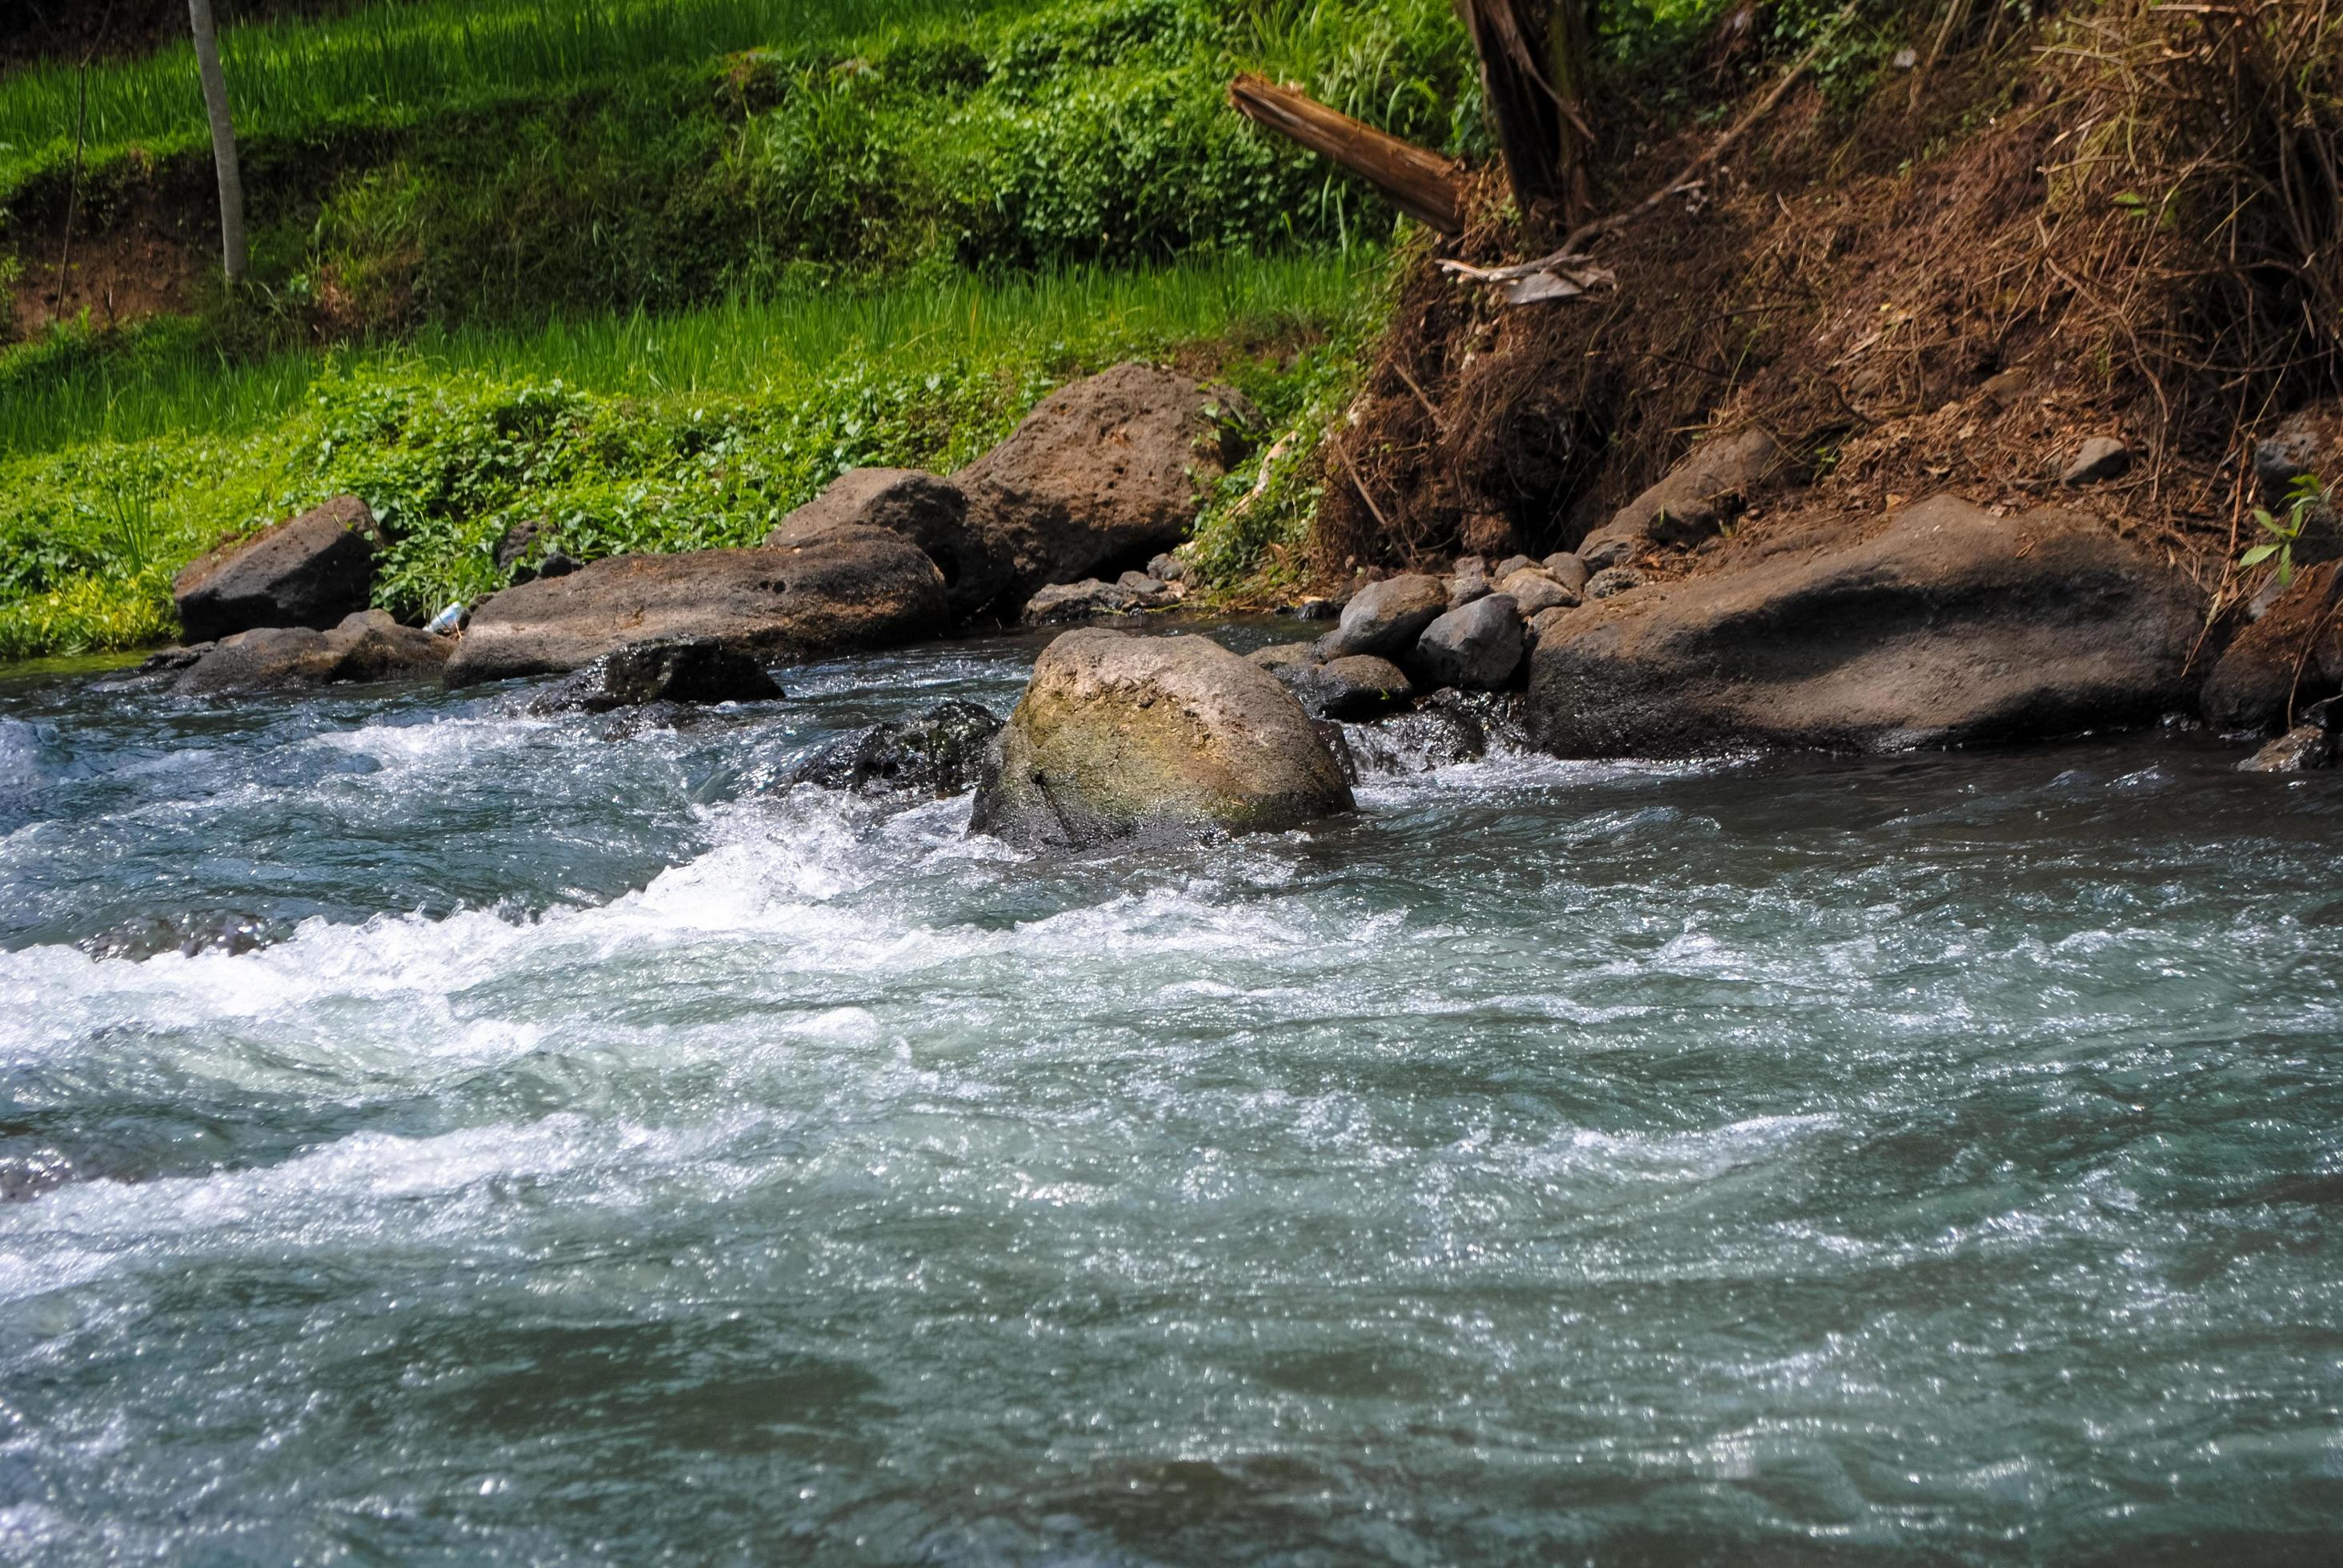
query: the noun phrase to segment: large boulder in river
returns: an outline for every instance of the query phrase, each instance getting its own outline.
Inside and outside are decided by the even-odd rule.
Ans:
[[[260,628],[305,628],[323,632],[368,604],[380,534],[370,510],[357,496],[345,495],[198,558],[178,572],[172,588],[184,634],[189,642],[208,641]]]
[[[911,719],[880,723],[839,739],[805,759],[789,775],[786,782],[869,795],[915,793],[940,799],[967,791],[977,784],[990,742],[1002,728],[1002,720],[981,706],[963,700],[949,700]]]
[[[2049,508],[2003,519],[1948,496],[1906,508],[1876,538],[1799,558],[1775,558],[1740,572],[1652,587],[1577,609],[1542,632],[1531,665],[1527,719],[1535,743],[1563,756],[1685,755],[1740,742],[1864,751],[2025,739],[2145,721],[2187,703],[2187,659],[2203,621],[2203,596],[2187,580],[2087,517]]]
[[[2343,565],[2328,560],[2298,571],[2268,612],[2243,630],[2213,666],[2200,694],[2200,706],[2207,721],[2224,730],[2272,729],[2287,723],[2289,712],[2343,690]]]
[[[970,829],[1026,847],[1088,848],[1127,839],[1180,841],[1222,831],[1282,830],[1351,808],[1352,797],[1332,754],[1299,703],[1270,672],[1201,637],[1141,638],[1101,628],[1061,635],[1038,658],[1029,686],[997,742],[980,783]]]
[[[626,645],[660,638],[708,638],[769,665],[798,662],[838,652],[894,645],[941,633],[950,624],[943,581],[933,562],[908,539],[884,530],[841,526],[799,546],[606,558],[559,578],[542,578],[499,592],[479,606],[447,671],[450,687],[519,676],[567,672]]]
[[[970,524],[966,496],[956,484],[928,472],[899,468],[864,467],[847,471],[810,501],[785,516],[765,541],[769,547],[784,548],[809,544],[840,528],[874,528],[895,533],[911,541],[936,564],[944,580],[948,601],[956,618],[972,616],[998,600],[1009,585],[1011,563]]]
[[[1419,686],[1472,690],[1500,690],[1511,681],[1521,662],[1524,645],[1523,621],[1518,605],[1507,593],[1483,597],[1443,614],[1426,627],[1410,657],[1407,668]]]
[[[451,654],[452,641],[420,628],[402,626],[381,609],[352,613],[328,631],[302,627],[254,628],[206,644],[156,655],[141,671],[172,672],[172,690],[182,696],[437,677]]]
[[[1000,598],[1011,611],[1041,586],[1099,576],[1104,567],[1138,564],[1182,540],[1212,487],[1239,454],[1229,422],[1213,412],[1240,407],[1235,393],[1203,387],[1189,377],[1136,363],[1126,363],[1061,388],[1040,404],[1005,441],[951,477],[967,497],[970,525],[996,558],[1008,563],[1008,580]]]

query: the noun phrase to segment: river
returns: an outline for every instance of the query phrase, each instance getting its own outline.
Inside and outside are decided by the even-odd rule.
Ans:
[[[598,720],[515,718],[508,693],[378,689],[196,707],[38,671],[0,679],[0,1551],[7,1563],[1942,1563],[2328,1561],[2343,1516],[2343,1275],[2326,1230],[2343,1206],[2343,776],[2237,776],[2234,750],[2180,734],[1986,754],[1594,766],[1518,755],[1365,783],[1356,816],[1312,832],[1089,859],[1032,859],[964,835],[965,799],[894,809],[776,782],[821,739],[954,696],[1009,708],[1036,645],[1003,639],[784,670],[788,702],[614,741]],[[1238,648],[1292,633],[1237,624]]]

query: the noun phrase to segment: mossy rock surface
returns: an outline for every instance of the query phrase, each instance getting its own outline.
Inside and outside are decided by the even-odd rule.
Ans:
[[[1082,629],[1057,638],[1037,660],[1030,686],[1003,731],[979,789],[970,829],[1026,847],[1089,848],[1127,840],[1182,841],[1222,833],[1283,830],[1353,808],[1351,793],[1331,752],[1298,701],[1273,676],[1202,636],[1138,637],[1104,629]]]

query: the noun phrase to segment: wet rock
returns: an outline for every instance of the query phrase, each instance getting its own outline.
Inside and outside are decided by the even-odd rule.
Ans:
[[[1345,601],[1324,597],[1312,596],[1300,599],[1280,612],[1294,618],[1308,621],[1336,619],[1345,608]]]
[[[445,668],[452,650],[451,642],[422,628],[401,626],[385,611],[368,610],[349,615],[329,631],[305,628],[269,628],[238,633],[196,649],[173,650],[176,654],[197,653],[172,680],[172,690],[178,695],[202,695],[435,677]]]
[[[1413,686],[1400,667],[1376,656],[1353,655],[1322,663],[1285,663],[1271,668],[1314,719],[1362,719],[1393,709],[1413,695]]]
[[[1336,629],[1321,641],[1321,652],[1328,658],[1364,654],[1388,658],[1404,657],[1427,626],[1449,608],[1448,594],[1438,579],[1426,575],[1411,573],[1373,582],[1359,590],[1343,608]]]
[[[840,527],[800,546],[605,558],[558,579],[544,578],[500,592],[479,606],[447,668],[447,683],[457,687],[518,676],[565,673],[628,644],[665,638],[712,638],[769,667],[851,650],[897,645],[945,631],[950,618],[941,576],[929,558],[909,540],[886,530]]]
[[[1212,487],[1242,452],[1234,429],[1244,417],[1243,400],[1234,393],[1145,365],[1127,363],[1061,388],[1041,403],[1004,442],[951,477],[967,499],[969,527],[1006,570],[1000,602],[1018,607],[1042,586],[1095,576],[1106,564],[1172,548],[1184,537]]]
[[[1566,586],[1540,566],[1518,570],[1505,577],[1498,587],[1498,591],[1513,599],[1520,613],[1525,618],[1552,608],[1575,607],[1583,601],[1580,593]]]
[[[380,535],[372,514],[359,498],[346,495],[197,559],[178,572],[172,588],[184,634],[190,642],[211,640],[261,628],[304,628],[322,631],[367,605]]]
[[[23,1202],[70,1183],[75,1177],[75,1166],[64,1151],[49,1146],[0,1154],[0,1203]]]
[[[1444,613],[1424,628],[1408,661],[1408,671],[1425,688],[1451,687],[1465,689],[1498,689],[1509,682],[1520,665],[1523,650],[1523,622],[1514,600],[1503,594],[1495,594]]]
[[[1591,601],[1609,598],[1631,589],[1644,586],[1646,579],[1643,572],[1629,566],[1609,566],[1595,573],[1590,579],[1584,591],[1585,599]]]
[[[1463,694],[1443,691],[1433,695],[1413,710],[1371,723],[1345,726],[1354,779],[1359,778],[1404,776],[1481,759],[1490,749],[1489,727],[1473,704],[1456,699]]]
[[[1268,672],[1202,637],[1141,638],[1104,629],[1082,629],[1061,635],[1037,659],[1030,684],[990,754],[969,829],[1027,847],[1089,848],[1125,840],[1186,840],[1212,833],[1288,829],[1352,807],[1337,764],[1297,700]]]
[[[1582,594],[1592,574],[1587,563],[1575,553],[1563,552],[1547,557],[1543,564],[1547,572],[1573,592]]]
[[[1629,559],[1644,545],[1691,545],[1716,532],[1764,483],[1785,465],[1787,456],[1768,432],[1754,428],[1730,436],[1712,437],[1703,442],[1660,481],[1635,498],[1580,545],[1577,554],[1594,570]]]
[[[2273,773],[2290,773],[2322,769],[2331,765],[2335,755],[2335,737],[2319,724],[2299,724],[2268,743],[2237,765],[2240,771]]]
[[[940,799],[962,793],[976,787],[988,749],[1002,727],[1002,719],[977,704],[956,700],[943,703],[911,720],[878,724],[829,744],[797,766],[786,782],[870,795],[911,793]]]
[[[2061,483],[2069,487],[2081,487],[2118,477],[2128,471],[2132,459],[2128,447],[2120,440],[2107,436],[2087,439],[2061,472]]]
[[[1949,496],[1906,508],[1877,538],[1798,558],[1777,558],[1737,572],[1679,582],[1586,607],[1542,636],[1532,665],[1527,708],[1537,744],[1562,756],[1688,755],[1738,742],[1861,750],[2026,739],[2152,720],[2190,697],[2186,664],[2204,615],[2200,591],[2091,518],[2051,508],[2002,519]]]
[[[1455,561],[1449,581],[1448,604],[1453,609],[1494,591],[1484,559],[1477,556],[1464,556]]]
[[[1071,623],[1101,617],[1127,615],[1176,604],[1182,597],[1177,588],[1136,572],[1126,572],[1113,584],[1092,578],[1075,583],[1053,585],[1039,590],[1027,603],[1020,618],[1022,624],[1031,627]]]
[[[787,548],[815,542],[840,528],[878,528],[909,539],[935,563],[945,583],[947,602],[956,620],[974,617],[992,608],[1009,588],[1011,561],[970,522],[967,498],[956,484],[930,473],[900,468],[868,467],[848,470],[812,500],[784,517],[764,541],[770,548]]]
[[[2219,729],[2264,731],[2285,725],[2289,710],[2343,691],[2343,566],[2329,560],[2301,569],[2264,615],[2241,631],[2214,665],[2199,694],[2199,709],[2207,722]]]
[[[779,699],[785,695],[757,658],[713,637],[651,638],[608,651],[530,699],[527,710],[540,715],[576,711],[597,713],[652,704],[705,704]]]

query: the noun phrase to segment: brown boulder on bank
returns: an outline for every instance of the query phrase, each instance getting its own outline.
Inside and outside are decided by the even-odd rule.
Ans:
[[[2329,560],[2301,569],[2267,613],[2238,634],[2207,675],[2200,698],[2201,710],[2207,722],[2223,730],[2268,729],[2288,723],[2290,711],[2343,691],[2343,566]]]
[[[1105,629],[1083,629],[1059,636],[1037,658],[1029,686],[987,759],[968,830],[1030,848],[1091,848],[1123,840],[1181,841],[1221,832],[1285,829],[1353,807],[1352,796],[1332,752],[1296,699],[1270,672],[1201,637],[1141,638]]]
[[[345,495],[198,558],[178,572],[172,588],[184,635],[189,642],[209,641],[260,628],[306,628],[322,632],[367,606],[380,534],[371,512],[357,496]]]
[[[1126,363],[1061,388],[1040,404],[1003,443],[951,477],[967,497],[969,525],[996,559],[1006,562],[1007,580],[994,606],[1012,612],[1044,585],[1101,576],[1103,568],[1137,563],[1183,540],[1207,494],[1240,453],[1224,423],[1206,410],[1241,407],[1235,393],[1203,387],[1189,377],[1138,363]]]
[[[1787,456],[1766,430],[1753,428],[1733,436],[1714,437],[1703,443],[1657,483],[1636,497],[1579,545],[1578,556],[1604,566],[1622,564],[1645,544],[1689,545],[1713,534],[1741,508],[1750,495],[1784,466]]]
[[[946,585],[947,598],[955,618],[973,616],[994,603],[1009,586],[1011,565],[970,524],[966,496],[951,482],[925,471],[869,467],[847,471],[811,501],[786,515],[764,541],[770,548],[805,545],[840,527],[875,528],[898,534],[911,541],[937,565]]]
[[[2203,620],[2203,596],[2191,583],[2087,517],[2050,508],[2001,519],[1955,498],[1941,496],[1904,509],[1878,537],[1803,558],[1777,558],[1736,573],[1647,588],[1542,622],[1528,687],[1527,715],[1534,741],[1560,756],[1683,756],[1738,743],[1866,751],[2029,739],[2144,722],[2188,703],[2187,660]]]
[[[709,638],[771,666],[845,651],[893,645],[942,633],[950,623],[942,578],[933,562],[908,539],[883,530],[840,526],[802,546],[607,558],[558,578],[540,579],[498,593],[479,606],[446,673],[452,688],[519,676],[568,672],[627,645],[661,638]]]
[[[173,656],[199,655],[185,665],[170,689],[177,695],[198,695],[437,676],[453,651],[453,640],[417,628],[399,625],[387,611],[369,610],[352,614],[328,631],[302,627],[257,628],[235,634],[202,649],[176,650],[149,661],[160,668]]]

